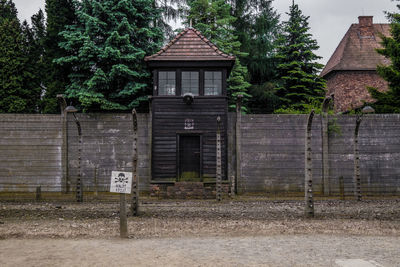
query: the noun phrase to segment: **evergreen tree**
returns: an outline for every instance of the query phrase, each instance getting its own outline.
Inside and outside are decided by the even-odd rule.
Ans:
[[[14,4],[11,0],[0,0],[0,86],[0,113],[34,113],[37,109],[37,99],[35,99],[35,92],[32,92],[29,87],[29,81],[35,77],[28,67],[29,57],[25,53],[25,49],[27,44],[24,40],[20,23],[17,17],[17,11]]]
[[[43,113],[56,113],[60,111],[57,102],[56,95],[64,93],[69,80],[68,75],[72,72],[70,64],[62,66],[53,62],[55,59],[66,56],[68,53],[57,44],[62,41],[59,33],[65,30],[66,25],[73,25],[76,21],[74,0],[46,0],[45,9],[47,17],[46,24],[46,28],[43,45],[45,52],[43,62],[44,60],[44,70],[46,73],[44,82],[45,90],[42,100],[41,107]]]
[[[319,105],[323,99],[325,92],[325,82],[318,74],[323,66],[315,61],[321,58],[312,52],[320,48],[317,44],[316,40],[312,39],[312,35],[308,33],[309,29],[308,22],[309,17],[304,16],[298,6],[294,1],[290,7],[289,16],[289,20],[284,23],[283,33],[280,35],[277,56],[278,61],[279,59],[278,72],[281,79],[277,94],[280,97],[282,108],[276,112],[292,112],[301,112],[306,110],[309,105]]]
[[[278,36],[280,32],[280,27],[279,16],[272,6],[272,0],[231,0],[233,8],[233,16],[237,19],[234,24],[236,34],[238,35],[238,39],[241,43],[241,51],[249,55],[241,58],[241,62],[248,68],[249,76],[249,80],[252,85],[249,89],[249,93],[253,96],[249,100],[249,108],[252,113],[271,113],[279,103],[279,99],[275,93],[275,86],[277,75],[277,60],[275,54]]]
[[[33,61],[34,69],[35,76],[37,77],[36,83],[36,87],[40,88],[40,96],[44,91],[44,77],[47,77],[47,73],[45,67],[44,57],[45,53],[45,48],[44,46],[46,34],[45,17],[43,11],[40,9],[37,14],[35,14],[31,17],[32,33],[32,39],[30,43],[31,50],[30,57]]]
[[[68,98],[79,100],[81,106],[85,111],[106,110],[125,110],[137,107],[142,100],[146,100],[149,92],[149,79],[150,75],[143,60],[145,55],[150,55],[156,52],[160,46],[161,32],[154,24],[159,12],[154,8],[154,0],[137,0],[133,1],[121,0],[85,0],[80,3],[76,13],[78,23],[67,27],[67,30],[61,33],[65,41],[59,45],[72,55],[61,57],[56,62],[60,64],[69,64],[73,66],[73,72],[69,75],[71,82],[67,87],[66,94]]]
[[[186,25],[188,25],[191,20],[195,29],[197,29],[221,50],[228,54],[236,55],[236,60],[227,83],[228,89],[229,104],[230,108],[234,109],[238,95],[243,95],[243,103],[242,110],[247,113],[247,103],[250,96],[247,91],[250,86],[246,79],[248,75],[246,67],[241,64],[240,58],[245,56],[246,54],[240,51],[241,44],[235,34],[233,26],[235,19],[231,14],[231,6],[224,1],[226,0],[195,0],[191,1],[188,1],[189,9]]]
[[[400,14],[398,13],[387,14],[391,22],[391,37],[382,36],[382,49],[377,49],[378,53],[392,60],[390,66],[378,66],[377,70],[380,76],[388,82],[389,86],[389,90],[386,92],[381,92],[374,88],[368,88],[373,98],[377,99],[377,102],[371,104],[377,113],[400,113]],[[400,10],[400,4],[396,5]]]
[[[17,10],[14,3],[13,4],[12,0],[0,0],[0,22],[2,22],[5,20],[12,20],[16,19],[19,21],[17,17]]]
[[[275,53],[276,43],[280,30],[279,16],[272,6],[273,0],[233,0],[234,11],[233,15],[236,19],[234,25],[236,33],[241,44],[241,51],[249,55],[241,58],[242,63],[247,66],[249,72],[251,84],[261,85],[267,82],[274,80],[276,76],[276,60]]]
[[[252,96],[249,100],[249,108],[252,113],[256,113],[265,114],[272,113],[280,107],[281,102],[279,97],[276,91],[276,84],[274,80],[273,81],[269,81],[262,84],[255,83],[250,86],[249,91]]]
[[[43,41],[44,43],[45,30],[44,15],[41,9],[35,14],[31,17],[31,28],[25,20],[22,25],[23,42],[22,49],[25,56],[25,61],[24,84],[24,89],[29,90],[31,101],[34,100],[35,111],[39,113],[40,101],[41,95],[43,91],[43,81],[46,74],[44,67],[45,67],[43,60],[44,50]]]
[[[185,13],[185,6],[184,8],[185,1],[177,0],[155,0],[155,8],[159,8],[161,15],[157,20],[155,24],[163,31],[164,39],[167,40],[174,38],[174,32],[170,24],[171,21],[177,22],[177,19]]]

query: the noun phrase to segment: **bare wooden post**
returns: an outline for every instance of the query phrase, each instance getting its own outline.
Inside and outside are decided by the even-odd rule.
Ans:
[[[126,200],[125,195],[126,194],[122,193],[120,195],[120,237],[123,238],[127,238],[128,236],[127,222],[126,209]]]
[[[341,176],[339,178],[339,186],[340,196],[341,200],[344,200],[345,199],[344,190],[344,178],[345,177]]]
[[[356,125],[354,135],[354,179],[353,177],[354,185],[354,195],[356,200],[361,201],[362,199],[361,186],[359,158],[358,138],[359,128],[362,118],[363,114],[359,115],[357,115],[356,120]]]
[[[230,178],[230,196],[231,198],[235,196],[235,178],[236,177],[232,176]]]
[[[62,126],[62,138],[61,155],[61,159],[62,175],[63,185],[62,185],[64,193],[69,193],[70,189],[70,186],[68,170],[68,149],[67,118],[67,113],[65,110],[67,106],[66,101],[63,94],[57,94],[57,96],[56,96],[58,100],[61,112]]]
[[[36,189],[36,201],[40,201],[41,199],[41,186],[37,186]]]
[[[98,195],[98,187],[97,172],[97,166],[95,166],[94,171],[94,193],[96,199]]]
[[[312,184],[313,180],[312,179],[312,160],[311,139],[311,135],[312,121],[314,114],[314,110],[312,110],[308,117],[307,125],[306,129],[305,152],[305,205],[306,205],[305,209],[305,213],[307,217],[313,217],[314,215],[313,189]]]
[[[132,147],[133,155],[132,176],[133,176],[132,187],[132,198],[131,211],[133,216],[138,216],[139,214],[139,179],[137,175],[137,159],[138,161],[137,144],[138,135],[137,133],[138,129],[137,118],[137,114],[135,109],[132,110],[133,133],[133,149]]]
[[[221,152],[221,129],[220,131],[221,123],[221,119],[219,115],[217,118],[217,125],[216,144],[216,197],[217,201],[221,201],[222,199],[222,179]]]
[[[153,179],[152,178],[152,130],[152,124],[153,120],[152,111],[152,96],[150,95],[148,96],[149,102],[149,111],[148,130],[148,156],[149,176],[149,180]]]
[[[242,188],[241,183],[241,104],[243,96],[238,94],[237,98],[236,109],[236,182],[234,182],[234,183],[236,187],[236,191],[237,193],[241,193]]]
[[[330,97],[326,97],[328,98],[325,98],[322,104],[321,124],[322,134],[322,162],[323,184],[323,192],[325,196],[329,196],[330,194],[329,172],[329,142],[328,137],[329,139],[328,130],[328,113],[327,113],[329,106],[329,104],[332,98]]]

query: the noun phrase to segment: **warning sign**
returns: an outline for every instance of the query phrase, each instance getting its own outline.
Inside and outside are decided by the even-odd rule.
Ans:
[[[112,171],[111,182],[110,188],[110,192],[130,194],[131,192],[132,176],[132,172]]]

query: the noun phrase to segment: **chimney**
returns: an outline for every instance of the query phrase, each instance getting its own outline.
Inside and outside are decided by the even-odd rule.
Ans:
[[[373,16],[360,16],[358,17],[359,21],[359,33],[361,37],[371,37],[374,35],[373,26]]]

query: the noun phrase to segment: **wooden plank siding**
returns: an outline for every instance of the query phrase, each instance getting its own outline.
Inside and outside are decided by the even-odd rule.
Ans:
[[[190,106],[184,103],[182,97],[154,97],[152,104],[153,117],[152,162],[153,171],[152,176],[153,180],[176,180],[178,167],[177,152],[177,136],[180,134],[196,134],[202,136],[202,157],[201,172],[204,178],[215,178],[216,174],[216,140],[217,118],[219,115],[222,120],[222,171],[224,179],[226,179],[226,170],[227,166],[226,162],[227,154],[226,130],[227,122],[227,106],[226,97],[201,97],[195,96],[194,101]],[[184,129],[185,119],[194,119],[194,130],[188,130]]]

